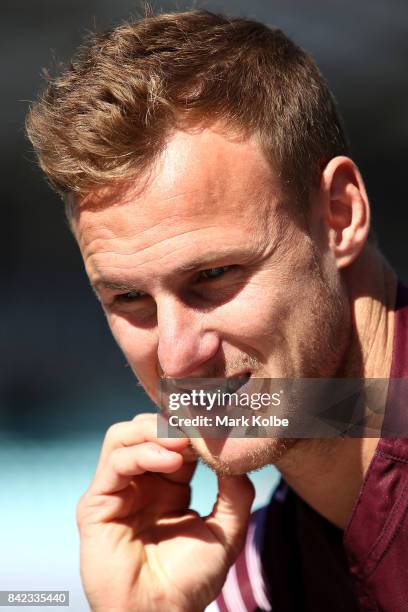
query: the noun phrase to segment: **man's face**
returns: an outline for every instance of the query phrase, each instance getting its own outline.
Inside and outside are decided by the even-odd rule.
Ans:
[[[110,194],[109,206],[98,204],[98,194],[90,195],[80,203],[79,214],[74,226],[89,277],[101,300],[112,332],[136,375],[152,399],[157,400],[158,382],[163,373],[169,377],[233,377],[244,374],[264,378],[286,378],[330,376],[335,374],[342,362],[349,338],[349,308],[335,263],[327,244],[327,230],[317,199],[310,212],[307,225],[282,191],[277,174],[272,171],[255,139],[240,140],[210,129],[190,133],[178,132],[170,140],[163,154],[144,183],[139,181],[127,190]],[[223,441],[195,439],[191,442],[207,462],[219,471],[240,473],[279,459],[296,441],[279,439],[228,439]]]

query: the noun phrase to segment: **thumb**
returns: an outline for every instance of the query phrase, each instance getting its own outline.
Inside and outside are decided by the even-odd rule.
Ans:
[[[249,520],[251,507],[255,494],[254,486],[250,480],[245,474],[238,476],[218,476],[218,493],[217,500],[210,515],[204,519],[208,527],[221,543],[230,557],[230,563],[233,563],[238,555],[244,543]]]

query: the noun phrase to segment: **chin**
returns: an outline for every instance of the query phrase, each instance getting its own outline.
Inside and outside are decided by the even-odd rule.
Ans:
[[[231,438],[221,439],[190,438],[191,444],[205,464],[219,475],[241,475],[259,469],[268,464],[276,464],[297,443],[297,439],[287,438]]]

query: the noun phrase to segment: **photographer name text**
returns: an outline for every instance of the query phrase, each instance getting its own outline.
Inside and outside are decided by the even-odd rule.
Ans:
[[[214,416],[202,415],[197,415],[193,417],[187,417],[176,415],[172,415],[168,417],[169,426],[180,427],[257,427],[288,427],[290,421],[286,418],[280,418],[275,415],[262,416],[253,414],[254,415],[233,417],[228,415],[218,415]]]

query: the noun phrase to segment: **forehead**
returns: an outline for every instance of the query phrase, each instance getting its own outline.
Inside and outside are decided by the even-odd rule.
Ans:
[[[84,257],[90,259],[114,247],[116,251],[135,254],[149,251],[154,259],[156,249],[173,249],[185,243],[194,243],[197,248],[204,248],[222,243],[236,240],[260,226],[264,227],[270,217],[278,214],[280,196],[278,180],[255,138],[245,140],[228,136],[213,129],[205,129],[193,133],[177,132],[169,141],[164,151],[144,181],[137,181],[120,192],[111,191],[108,197],[102,197],[103,205],[98,204],[101,198],[99,193],[88,195],[79,205],[79,212],[74,228]]]

